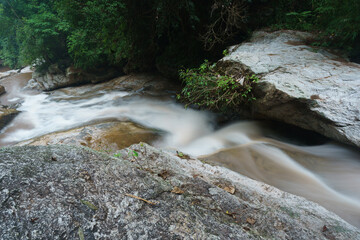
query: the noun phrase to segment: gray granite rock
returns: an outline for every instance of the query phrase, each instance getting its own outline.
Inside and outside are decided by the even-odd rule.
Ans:
[[[224,168],[211,166],[194,159],[183,159],[160,151],[145,144],[139,144],[121,151],[116,158],[86,148],[56,145],[52,146],[32,146],[5,148],[0,149],[0,239],[360,239],[360,231],[318,205],[296,196],[281,191],[275,188],[242,176]]]
[[[36,83],[32,82],[31,85],[27,86],[29,88],[42,89],[40,90],[48,91],[71,86],[79,85],[87,83],[97,83],[106,81],[111,79],[117,76],[118,72],[114,69],[109,69],[92,73],[83,71],[83,70],[72,67],[68,67],[65,72],[60,69],[57,64],[52,64],[48,69],[47,73],[43,73],[33,72],[33,78]]]
[[[278,120],[318,132],[328,137],[342,142],[360,146],[360,65],[349,62],[345,59],[324,50],[314,48],[306,45],[307,39],[312,38],[312,34],[294,31],[285,31],[269,32],[259,31],[254,33],[250,41],[230,48],[230,54],[220,61],[242,65],[262,77],[255,90],[258,100],[253,104],[252,111],[257,116]]]

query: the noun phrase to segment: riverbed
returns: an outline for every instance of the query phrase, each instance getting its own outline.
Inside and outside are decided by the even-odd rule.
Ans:
[[[107,145],[112,145],[111,154],[115,154],[117,149],[138,141],[144,141],[164,150],[175,152],[177,150],[212,164],[222,165],[251,178],[270,184],[280,189],[312,200],[331,210],[355,226],[360,227],[360,150],[331,141],[314,133],[277,123],[270,122],[242,120],[219,124],[217,115],[209,112],[185,108],[176,102],[175,94],[179,87],[155,76],[141,75],[126,76],[104,83],[65,88],[49,92],[43,92],[24,88],[31,77],[31,71],[25,70],[21,74],[15,74],[0,80],[0,84],[5,86],[8,93],[0,97],[1,105],[16,106],[21,113],[5,128],[1,130],[0,143],[2,147],[14,145],[26,141],[34,142],[43,139],[52,139],[41,144],[48,144],[55,141],[54,133],[63,135],[74,128],[75,134],[82,134],[96,124],[112,123],[108,131],[103,138],[107,140],[106,145],[102,144],[103,150],[107,150]],[[142,132],[135,138],[130,138],[132,128]],[[92,129],[85,138],[95,139],[97,132]],[[124,123],[130,124],[131,128],[122,128]]]

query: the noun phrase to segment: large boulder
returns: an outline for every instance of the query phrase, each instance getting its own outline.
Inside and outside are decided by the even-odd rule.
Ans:
[[[241,65],[262,78],[255,89],[257,98],[252,107],[253,114],[257,117],[275,119],[314,131],[336,140],[354,145],[360,146],[360,65],[352,63],[341,57],[323,50],[306,45],[309,39],[313,38],[312,34],[295,31],[283,31],[271,32],[259,31],[254,33],[250,41],[230,48],[230,54],[221,60],[221,64],[234,65]]]
[[[88,83],[97,83],[106,81],[111,79],[115,77],[119,74],[117,70],[113,69],[99,69],[93,72],[89,72],[79,69],[73,67],[69,67],[64,71],[59,68],[57,64],[52,64],[48,69],[46,73],[34,72],[33,74],[33,78],[37,85],[31,86],[34,88],[40,88],[41,90],[48,91],[70,86],[78,85]]]
[[[55,145],[51,146],[32,146],[5,148],[0,149],[0,239],[265,239],[360,239],[360,231],[335,215],[316,204],[240,175],[224,168],[211,166],[181,154],[184,159],[165,153],[145,144],[138,144],[119,153],[120,158],[114,158],[87,148]]]

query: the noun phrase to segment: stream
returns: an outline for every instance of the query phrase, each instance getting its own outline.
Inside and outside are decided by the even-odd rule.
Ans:
[[[1,104],[11,106],[20,103],[18,109],[21,113],[0,132],[0,147],[13,145],[23,141],[56,132],[60,132],[96,123],[109,121],[132,122],[161,135],[149,142],[156,147],[172,151],[178,150],[213,164],[222,165],[253,179],[265,182],[280,189],[309,199],[336,213],[354,226],[360,227],[360,150],[331,141],[314,133],[277,123],[258,121],[240,121],[219,125],[217,121],[217,116],[209,112],[186,109],[174,100],[175,87],[170,86],[167,91],[157,86],[157,82],[149,82],[141,87],[124,87],[115,81],[98,84],[73,87],[47,92],[22,89],[31,77],[31,71],[26,69],[20,74],[16,74],[0,80],[0,84],[6,87],[7,93],[0,97]]]

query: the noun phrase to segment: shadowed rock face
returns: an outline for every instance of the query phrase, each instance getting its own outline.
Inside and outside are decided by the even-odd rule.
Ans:
[[[12,121],[19,112],[20,111],[18,111],[14,109],[10,109],[2,107],[0,107],[0,130],[5,127],[8,123]]]
[[[4,94],[6,92],[4,86],[0,85],[0,95]]]
[[[65,146],[33,146],[6,148],[0,149],[0,239],[192,239],[258,239],[262,238],[292,239],[359,239],[360,231],[318,205],[259,182],[249,179],[224,168],[211,166],[194,159],[182,159],[155,149],[145,144],[139,144],[123,150],[121,158],[113,158],[86,148]]]
[[[275,119],[307,129],[312,130],[336,140],[353,145],[360,146],[360,65],[350,62],[324,50],[311,48],[304,43],[312,34],[294,31],[281,31],[269,33],[258,30],[249,42],[230,48],[231,53],[221,61],[242,65],[262,78],[255,90],[257,99],[251,108],[256,117]]]
[[[106,81],[111,79],[115,77],[120,74],[114,69],[103,69],[93,73],[82,71],[84,70],[73,68],[75,67],[70,67],[66,69],[65,73],[59,68],[57,64],[51,65],[46,73],[42,73],[34,72],[33,77],[37,84],[33,84],[33,88],[38,88],[42,90],[48,91],[53,90],[60,88],[88,83],[97,83]]]

